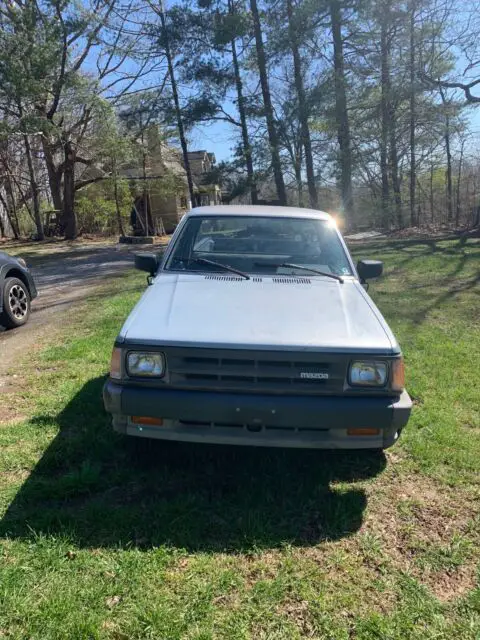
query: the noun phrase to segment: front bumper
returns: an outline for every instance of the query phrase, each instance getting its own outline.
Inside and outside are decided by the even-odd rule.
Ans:
[[[412,403],[406,391],[396,398],[379,397],[325,396],[284,396],[226,393],[124,386],[110,380],[105,383],[103,394],[106,411],[112,414],[114,429],[127,435],[180,441],[243,445],[318,448],[386,448],[393,444],[408,421]],[[134,425],[130,416],[141,416],[163,418],[163,426]],[[375,428],[380,430],[378,435],[364,436],[347,435],[347,428]]]

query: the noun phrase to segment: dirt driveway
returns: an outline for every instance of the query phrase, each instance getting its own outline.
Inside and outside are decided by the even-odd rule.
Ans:
[[[32,251],[19,252],[17,247],[14,253],[24,256],[34,276],[39,294],[32,304],[32,313],[28,324],[18,329],[6,331],[0,326],[0,391],[4,391],[15,382],[9,378],[17,375],[16,362],[30,349],[34,348],[42,342],[42,337],[55,330],[65,323],[69,307],[95,294],[95,290],[108,278],[119,278],[129,269],[133,268],[134,252],[143,249],[137,245],[134,249],[131,247],[97,243],[88,244],[70,245],[65,243],[40,245]]]

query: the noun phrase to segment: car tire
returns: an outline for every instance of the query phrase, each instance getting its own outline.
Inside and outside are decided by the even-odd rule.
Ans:
[[[24,282],[15,277],[5,278],[3,289],[3,311],[0,317],[0,323],[7,328],[15,328],[24,325],[28,320],[30,313],[31,303],[30,294],[27,287]]]

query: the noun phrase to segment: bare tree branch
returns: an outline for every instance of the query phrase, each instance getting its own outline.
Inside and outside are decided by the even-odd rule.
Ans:
[[[423,77],[425,80],[433,86],[436,86],[440,88],[446,88],[459,89],[464,92],[467,103],[475,104],[476,103],[480,103],[480,96],[476,96],[471,93],[471,89],[476,86],[480,84],[480,78],[473,81],[469,83],[451,82],[438,79],[436,80],[424,74]]]

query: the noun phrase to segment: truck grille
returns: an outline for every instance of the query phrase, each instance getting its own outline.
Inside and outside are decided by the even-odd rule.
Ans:
[[[279,393],[305,394],[332,393],[342,393],[347,364],[345,357],[332,355],[328,357],[317,354],[292,354],[292,359],[287,359],[289,354],[264,352],[260,357],[258,352],[252,353],[206,350],[202,353],[191,354],[193,350],[181,349],[167,350],[168,381],[172,387],[180,388]]]

